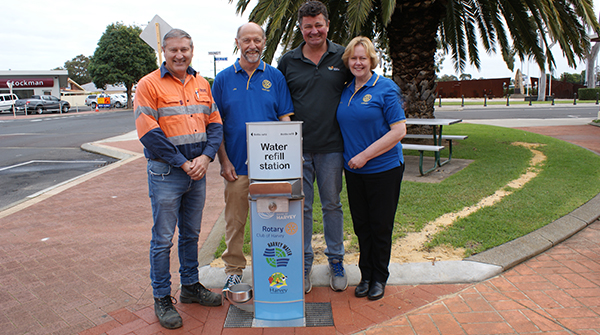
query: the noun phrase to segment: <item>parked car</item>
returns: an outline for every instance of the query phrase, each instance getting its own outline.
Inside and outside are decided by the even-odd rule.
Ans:
[[[98,104],[98,99],[101,98],[105,98],[110,97],[109,95],[104,93],[102,93],[98,94],[88,95],[85,100],[85,104],[93,109],[95,109],[97,104]]]
[[[18,111],[26,111],[26,113],[30,113],[27,111],[34,111],[39,114],[41,114],[45,111],[49,111],[56,112],[61,111],[64,113],[68,113],[70,106],[69,102],[61,100],[54,96],[48,95],[32,95],[31,98],[25,99],[20,99],[15,102],[15,106]]]
[[[112,94],[114,95],[110,95],[111,99],[111,104],[116,108],[120,108],[126,106],[127,106],[127,95],[125,94]]]
[[[87,106],[91,106],[93,102],[94,104],[93,108],[95,108],[95,104],[97,103],[97,95],[88,95],[85,100],[85,105]]]
[[[18,97],[14,94],[5,93],[1,94],[0,95],[0,112],[7,111],[12,111],[12,108],[15,103],[18,99]]]

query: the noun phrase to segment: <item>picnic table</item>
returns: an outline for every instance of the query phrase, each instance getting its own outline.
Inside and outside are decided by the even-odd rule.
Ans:
[[[416,150],[420,152],[419,171],[421,175],[427,174],[437,168],[449,163],[452,157],[452,140],[459,140],[466,139],[467,135],[443,135],[443,126],[452,125],[463,121],[460,119],[442,119],[434,118],[430,119],[410,118],[406,118],[406,125],[414,125],[431,126],[432,130],[432,135],[422,134],[408,134],[403,138],[408,139],[418,139],[431,138],[434,144],[432,145],[406,144],[402,143],[403,149],[412,150]],[[424,151],[430,151],[434,152],[435,158],[433,167],[427,171],[423,171],[423,159]],[[445,148],[442,144],[443,139],[449,142],[449,154],[448,159],[441,161],[441,156],[440,151]]]

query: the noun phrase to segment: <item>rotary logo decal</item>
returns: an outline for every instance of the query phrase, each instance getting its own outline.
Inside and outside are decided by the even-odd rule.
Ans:
[[[370,94],[366,94],[363,98],[364,99],[362,99],[364,103],[369,102],[372,98],[372,96]]]
[[[298,227],[296,223],[292,222],[289,222],[285,227],[285,232],[289,235],[293,235],[298,231]]]
[[[271,287],[275,286],[275,287],[279,289],[280,288],[287,285],[286,281],[287,277],[283,274],[279,272],[276,272],[271,275],[268,279]]]
[[[270,89],[272,85],[270,81],[265,79],[264,81],[263,79],[262,85],[264,90],[268,90]]]
[[[279,242],[269,242],[263,254],[267,263],[272,267],[286,267],[290,261],[290,257],[292,254],[292,250],[288,246],[283,243]]]

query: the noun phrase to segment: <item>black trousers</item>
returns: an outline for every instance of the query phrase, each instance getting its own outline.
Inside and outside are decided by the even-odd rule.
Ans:
[[[386,283],[389,276],[388,266],[390,261],[392,240],[392,233],[404,170],[404,164],[398,167],[384,172],[371,174],[357,174],[345,169],[348,199],[354,230],[358,238],[360,252],[359,263],[362,279]]]

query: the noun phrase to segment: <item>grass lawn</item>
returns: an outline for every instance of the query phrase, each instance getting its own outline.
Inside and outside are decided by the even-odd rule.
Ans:
[[[427,223],[447,213],[455,212],[474,204],[504,187],[510,181],[516,179],[525,172],[533,155],[529,149],[510,144],[514,142],[539,143],[543,145],[535,149],[542,152],[547,158],[540,168],[538,176],[491,207],[484,208],[464,218],[459,219],[451,226],[431,237],[427,248],[445,244],[466,249],[465,257],[489,249],[527,234],[569,213],[600,193],[600,156],[578,146],[550,137],[515,129],[484,125],[456,124],[444,128],[444,133],[468,135],[468,139],[455,144],[453,158],[474,160],[468,167],[439,183],[433,184],[403,181],[394,230],[394,240],[410,232],[420,231]],[[342,197],[346,238],[352,240],[350,249],[356,251],[358,247],[347,202],[345,186]],[[313,233],[322,233],[322,215],[319,199],[315,194]],[[250,253],[250,232],[247,224],[245,252]],[[214,257],[219,257],[225,249],[224,238]]]

